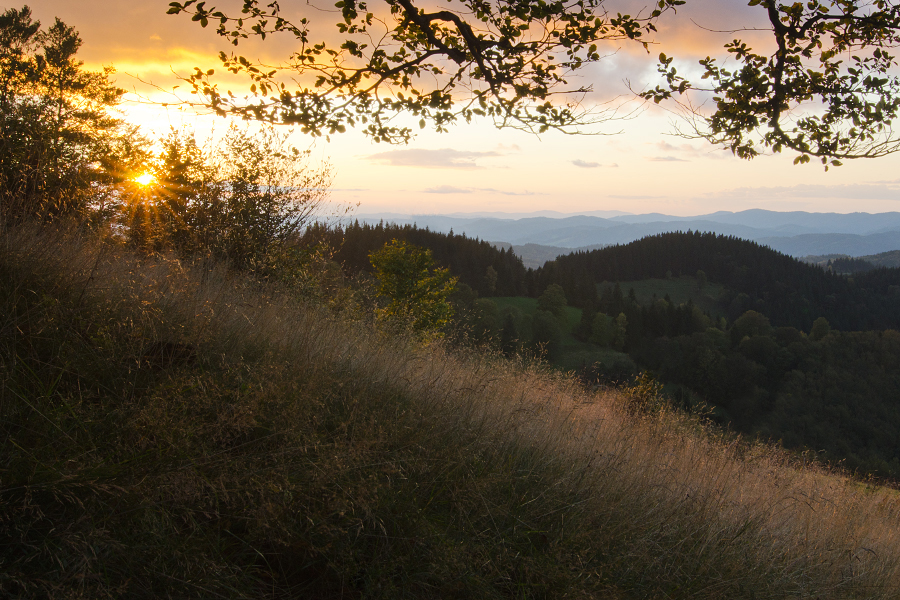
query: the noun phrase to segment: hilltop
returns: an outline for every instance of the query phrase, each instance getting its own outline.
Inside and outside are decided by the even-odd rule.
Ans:
[[[376,332],[369,324],[333,314],[323,305],[209,262],[133,255],[119,246],[77,236],[18,230],[0,236],[2,464],[0,468],[1,592],[6,597],[316,597],[419,598],[448,597],[710,598],[895,598],[900,592],[900,506],[896,492],[821,471],[814,464],[716,432],[658,402],[652,388],[593,392],[539,365]]]

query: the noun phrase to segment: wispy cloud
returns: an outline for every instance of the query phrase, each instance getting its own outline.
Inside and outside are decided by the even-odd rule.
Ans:
[[[654,162],[691,162],[688,160],[669,155],[667,156],[647,157],[647,160]]]
[[[647,200],[660,199],[664,198],[663,196],[645,195],[610,195],[609,198],[628,200]]]
[[[582,159],[576,159],[571,161],[573,165],[583,168],[597,168],[602,166],[600,163],[581,160]]]
[[[500,190],[492,188],[475,188],[478,190],[476,191],[493,193],[510,196],[531,196],[538,195],[537,193],[529,191],[525,191],[519,192],[514,191]]]
[[[854,184],[820,185],[802,184],[794,186],[760,187],[744,187],[706,195],[721,197],[725,195],[731,198],[754,198],[761,197],[774,198],[834,198],[852,200],[891,200],[900,201],[900,182],[884,182],[872,184]]]
[[[648,156],[647,159],[654,162],[689,162],[694,159],[724,159],[732,154],[723,151],[723,149],[714,146],[706,145],[696,146],[688,143],[678,144],[672,144],[663,140],[649,144],[661,154],[654,156]]]
[[[437,187],[429,188],[424,190],[425,193],[440,194],[465,194],[472,193],[472,189],[461,188],[448,185],[442,185]]]
[[[507,196],[527,196],[544,195],[535,192],[527,191],[514,191],[502,190],[494,188],[464,188],[445,184],[425,189],[423,193],[442,194],[468,194],[478,192],[504,195]]]
[[[496,151],[468,151],[445,148],[432,150],[417,150],[411,149],[393,150],[370,155],[364,158],[373,161],[386,163],[392,166],[400,166],[426,168],[442,168],[471,170],[485,168],[478,165],[475,161],[481,158],[503,156],[503,153]]]

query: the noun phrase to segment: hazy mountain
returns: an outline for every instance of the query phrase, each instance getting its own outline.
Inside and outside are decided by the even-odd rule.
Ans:
[[[599,211],[591,211],[576,213],[563,213],[551,210],[543,210],[524,213],[496,212],[477,212],[465,213],[461,212],[448,214],[447,216],[462,218],[485,218],[508,219],[517,219],[537,217],[558,218],[565,218],[575,216],[591,216],[605,218],[609,218],[632,215],[629,213],[615,210]]]
[[[357,218],[362,222],[376,223],[381,220],[402,224],[409,224],[443,233],[453,232],[485,240],[504,241],[514,246],[537,245],[571,249],[627,243],[651,235],[676,231],[693,231],[710,232],[755,241],[794,256],[837,254],[860,256],[900,249],[900,212],[874,214],[862,213],[840,214],[836,213],[780,212],[754,209],[740,212],[723,211],[692,217],[682,217],[659,214],[598,216],[594,215],[565,215],[551,211],[528,213],[523,218],[503,218],[472,215],[501,215],[505,213],[477,213],[466,215],[401,215],[397,214],[361,215]]]
[[[854,257],[883,253],[900,249],[900,230],[864,236],[849,234],[809,234],[786,238],[763,238],[754,240],[776,250],[794,256],[842,254]]]
[[[598,249],[603,247],[603,245],[597,245],[574,248],[569,248],[534,244],[514,245],[504,242],[492,242],[493,245],[500,248],[512,249],[513,253],[522,259],[523,264],[527,268],[537,268],[542,266],[547,262],[555,259],[559,256],[568,254],[579,251],[588,251]]]

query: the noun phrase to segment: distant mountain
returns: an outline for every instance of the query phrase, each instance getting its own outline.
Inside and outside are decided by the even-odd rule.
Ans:
[[[887,252],[900,249],[900,231],[892,231],[868,235],[841,234],[837,233],[825,234],[808,234],[785,238],[758,238],[754,240],[781,252],[797,257],[816,254],[842,254],[854,257],[859,257]]]
[[[537,217],[558,218],[563,218],[575,216],[591,216],[604,218],[608,218],[633,215],[622,211],[610,210],[590,211],[575,213],[563,213],[551,210],[543,210],[524,213],[494,212],[451,213],[445,216],[464,218],[485,218],[508,219],[517,219]]]
[[[756,209],[737,212],[722,211],[695,217],[675,217],[658,214],[642,215],[628,215],[613,217],[612,220],[626,223],[681,222],[697,220],[725,224],[740,225],[763,230],[782,231],[787,235],[798,235],[806,233],[845,233],[865,235],[894,230],[900,230],[900,212],[872,214],[866,213],[812,213],[799,211],[787,212],[780,212]]]
[[[895,250],[876,254],[856,257],[859,259],[868,262],[876,268],[882,267],[889,268],[895,268],[900,267],[900,250]],[[831,261],[850,257],[845,254],[828,254],[824,255],[808,255],[801,258],[802,261],[824,267]]]
[[[596,245],[577,248],[569,248],[534,244],[514,245],[504,242],[492,242],[493,245],[499,248],[511,249],[515,255],[521,259],[525,267],[535,269],[541,267],[547,262],[555,259],[559,256],[563,256],[578,251],[589,251],[601,248],[604,245]]]
[[[862,213],[840,214],[834,213],[782,212],[755,209],[739,212],[724,211],[692,217],[683,217],[660,214],[600,216],[584,215],[561,215],[552,211],[544,211],[542,216],[529,216],[519,219],[478,216],[436,215],[362,215],[357,218],[362,222],[375,223],[382,220],[403,225],[408,224],[444,233],[452,232],[485,240],[502,241],[514,246],[524,246],[528,244],[572,249],[629,243],[647,236],[678,231],[693,231],[708,232],[754,241],[793,256],[843,254],[855,257],[900,249],[900,212],[874,214]]]

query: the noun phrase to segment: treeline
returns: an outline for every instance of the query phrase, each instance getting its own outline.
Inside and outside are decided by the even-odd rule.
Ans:
[[[731,322],[748,310],[755,310],[767,316],[775,325],[790,326],[807,332],[817,318],[824,317],[837,329],[851,331],[900,328],[900,312],[896,309],[900,296],[900,269],[877,269],[848,278],[800,262],[788,256],[750,241],[728,236],[696,232],[675,232],[651,236],[632,243],[561,256],[533,273],[534,281],[530,288],[541,290],[553,282],[563,287],[571,303],[581,306],[595,299],[596,284],[696,274],[701,270],[709,280],[728,288],[720,300]]]
[[[520,260],[511,250],[499,249],[487,242],[461,235],[439,233],[409,225],[401,226],[389,223],[372,225],[356,221],[350,224],[331,227],[320,223],[312,224],[307,230],[301,243],[307,245],[324,242],[330,250],[332,259],[339,263],[347,275],[372,271],[370,255],[395,239],[429,249],[435,262],[446,268],[463,283],[482,296],[529,296],[528,273]]]
[[[874,264],[864,259],[848,257],[843,257],[832,260],[829,260],[825,270],[830,270],[839,274],[853,274],[865,272],[873,270],[877,268]]]
[[[819,457],[852,470],[895,479],[900,479],[900,334],[896,330],[860,332],[836,332],[821,323],[809,336],[791,327],[771,327],[764,316],[748,311],[727,331],[714,329],[673,337],[661,337],[634,352],[634,358],[668,384],[671,395],[687,406],[703,402],[715,407],[716,419],[744,433],[782,442],[787,448],[811,450]]]

